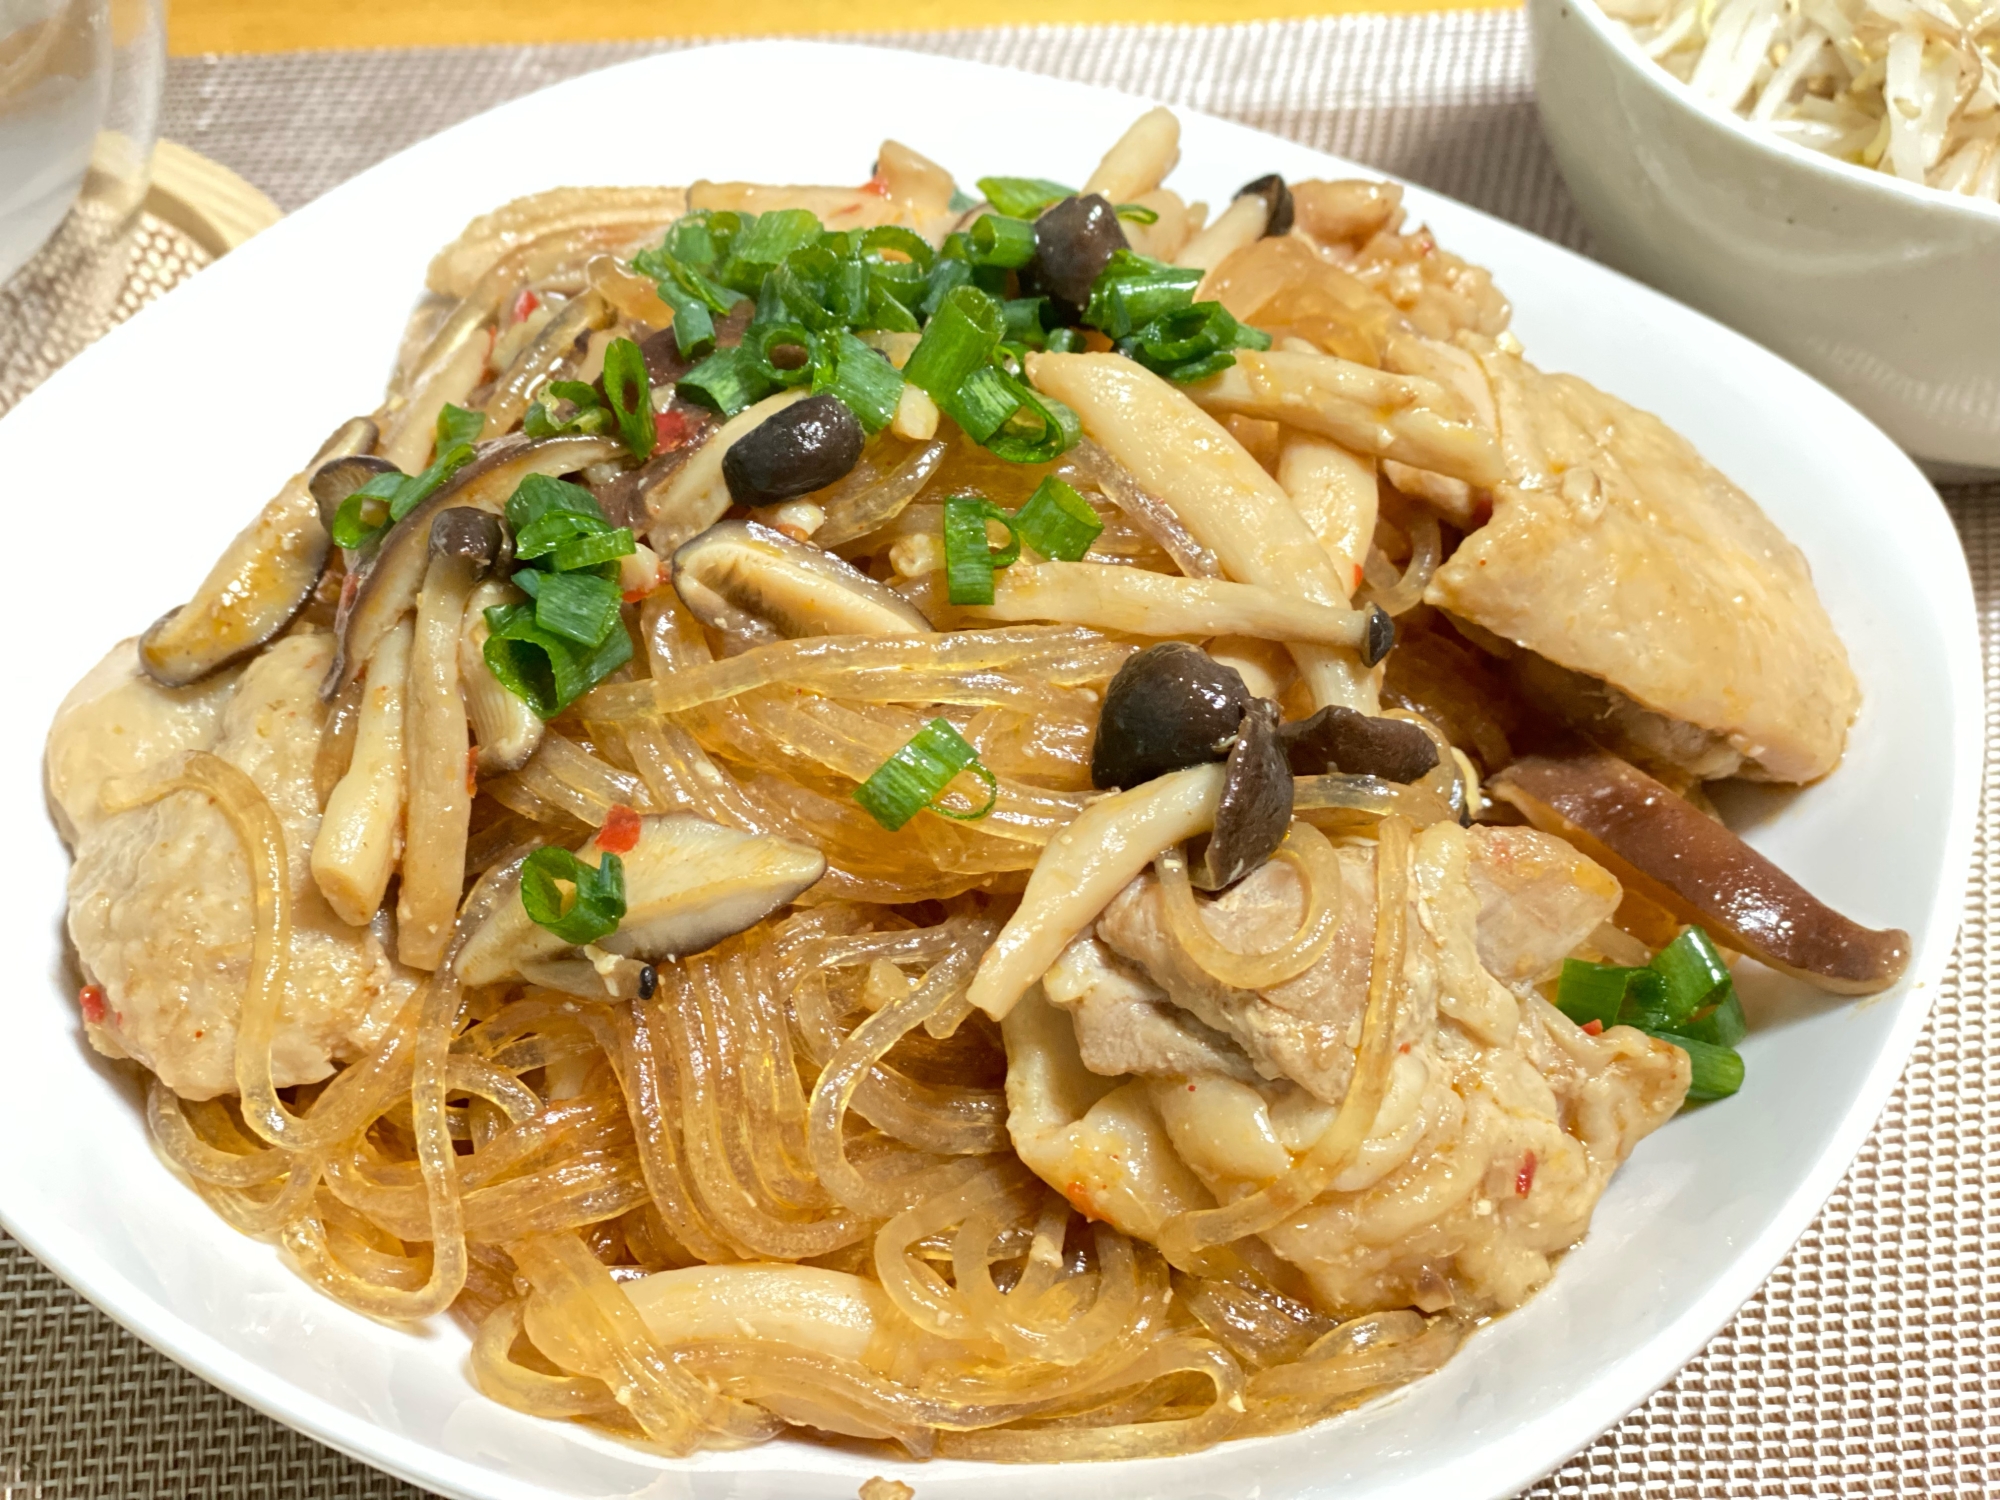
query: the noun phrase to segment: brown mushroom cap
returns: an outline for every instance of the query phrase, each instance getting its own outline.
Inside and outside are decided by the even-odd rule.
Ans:
[[[1265,862],[1283,841],[1292,819],[1294,786],[1291,771],[1277,737],[1277,707],[1267,699],[1250,699],[1226,762],[1225,779],[1201,866],[1192,872],[1193,882],[1204,890],[1224,890]]]
[[[1366,715],[1341,705],[1329,705],[1303,720],[1281,725],[1277,733],[1294,775],[1315,776],[1331,773],[1372,776],[1405,785],[1429,773],[1438,763],[1437,746],[1419,726],[1408,721]]]
[[[1630,889],[1665,908],[1682,921],[1701,925],[1766,964],[1829,992],[1861,995],[1886,989],[1902,976],[1910,957],[1910,938],[1901,930],[1868,930],[1831,909],[1729,830],[1641,771],[1603,750],[1585,748],[1519,759],[1486,783],[1488,791],[1519,809],[1538,828],[1561,836],[1611,871]]]

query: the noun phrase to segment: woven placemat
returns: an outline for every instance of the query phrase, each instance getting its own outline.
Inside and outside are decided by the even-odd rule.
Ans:
[[[1792,1255],[1722,1334],[1664,1391],[1529,1493],[1533,1497],[1972,1497],[2000,1494],[2000,1296],[1989,1284],[2000,1268],[2000,1015],[1985,1001],[2000,955],[2000,801],[1983,799],[1976,860],[1957,954],[1910,1067],[1862,1155]],[[1236,119],[1407,176],[1579,249],[1589,245],[1534,124],[1525,27],[1518,13],[1457,13],[1404,18],[1372,16],[1222,28],[1046,28],[874,39],[1129,89]],[[304,1495],[413,1500],[421,1494],[261,1417],[144,1347],[80,1300],[16,1246],[0,1240],[0,1500]],[[163,132],[232,167],[291,209],[392,152],[490,104],[654,48],[594,45],[177,60],[170,71]],[[1989,682],[2000,683],[2000,485],[1949,494],[1975,580]],[[1988,697],[1988,748],[2000,734],[2000,699]]]

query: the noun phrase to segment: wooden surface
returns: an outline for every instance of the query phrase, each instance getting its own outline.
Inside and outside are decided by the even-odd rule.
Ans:
[[[1018,0],[999,8],[971,6],[960,0],[732,0],[726,4],[685,0],[169,0],[169,46],[175,55],[434,45],[620,40],[665,37],[961,28],[1042,23],[1218,23],[1345,12],[1510,8],[1520,0]]]

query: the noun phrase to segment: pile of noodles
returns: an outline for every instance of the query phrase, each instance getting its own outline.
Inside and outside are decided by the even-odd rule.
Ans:
[[[1157,1456],[1307,1424],[1440,1366],[1464,1336],[1462,1321],[1395,1310],[1338,1323],[1306,1303],[1251,1237],[1315,1198],[1364,1138],[1386,1083],[1401,992],[1409,835],[1477,797],[1462,756],[1411,788],[1337,775],[1300,781],[1288,852],[1309,880],[1308,929],[1281,955],[1207,954],[1225,978],[1299,972],[1324,946],[1340,881],[1324,882],[1326,840],[1369,840],[1379,848],[1375,964],[1353,1085],[1333,1127],[1285,1178],[1246,1198],[1171,1223],[1164,1252],[1085,1218],[1019,1163],[1008,1142],[999,1029],[965,1002],[967,984],[1046,844],[1084,809],[1098,701],[1136,642],[1074,627],[978,625],[921,591],[911,595],[941,628],[935,636],[757,641],[703,628],[665,588],[634,611],[635,663],[562,716],[523,770],[479,785],[453,955],[496,904],[515,900],[522,854],[543,843],[574,847],[619,804],[643,814],[678,811],[822,849],[829,871],[797,906],[661,973],[650,1001],[596,1001],[520,983],[462,989],[448,955],[369,1054],[318,1086],[274,1088],[269,1052],[287,979],[292,893],[279,819],[247,775],[199,753],[154,795],[192,787],[223,808],[251,858],[256,914],[254,961],[236,1049],[240,1098],[188,1103],[156,1083],[148,1115],[162,1150],[238,1230],[276,1238],[313,1284],[352,1309],[398,1321],[454,1310],[475,1329],[471,1371],[483,1392],[517,1411],[596,1423],[668,1454],[759,1440],[790,1423],[897,1442],[910,1452],[1027,1461]],[[880,1289],[878,1325],[864,1357],[837,1356],[809,1339],[727,1337],[648,1324],[623,1288],[645,1273],[700,1265],[803,1264],[851,1273]],[[969,487],[1016,508],[1048,469],[1006,464],[957,438],[919,444],[883,437],[824,503],[822,540],[879,577],[897,578],[890,554],[938,535],[941,497]],[[513,252],[411,347],[449,351],[525,279],[571,309],[623,284],[602,256],[658,234],[657,211],[640,205],[633,222],[563,232]],[[974,744],[999,785],[992,813],[973,823],[923,815],[892,834],[852,801],[852,788],[939,714]],[[1107,523],[1093,555],[1159,571],[1214,571],[1193,541],[1087,443],[1061,466]],[[1470,744],[1505,734],[1459,686],[1448,640],[1424,648],[1419,630],[1393,659],[1407,676],[1390,695]],[[1408,612],[1438,554],[1436,522],[1384,523],[1367,570],[1377,598]],[[529,345],[487,397],[512,423],[547,347],[569,348],[575,332]],[[1184,862],[1161,859],[1177,930],[1198,945]]]

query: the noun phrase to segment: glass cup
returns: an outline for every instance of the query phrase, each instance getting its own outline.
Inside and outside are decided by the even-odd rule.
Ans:
[[[103,332],[115,320],[130,270],[157,129],[164,64],[164,0],[0,0],[0,280],[0,410]]]

